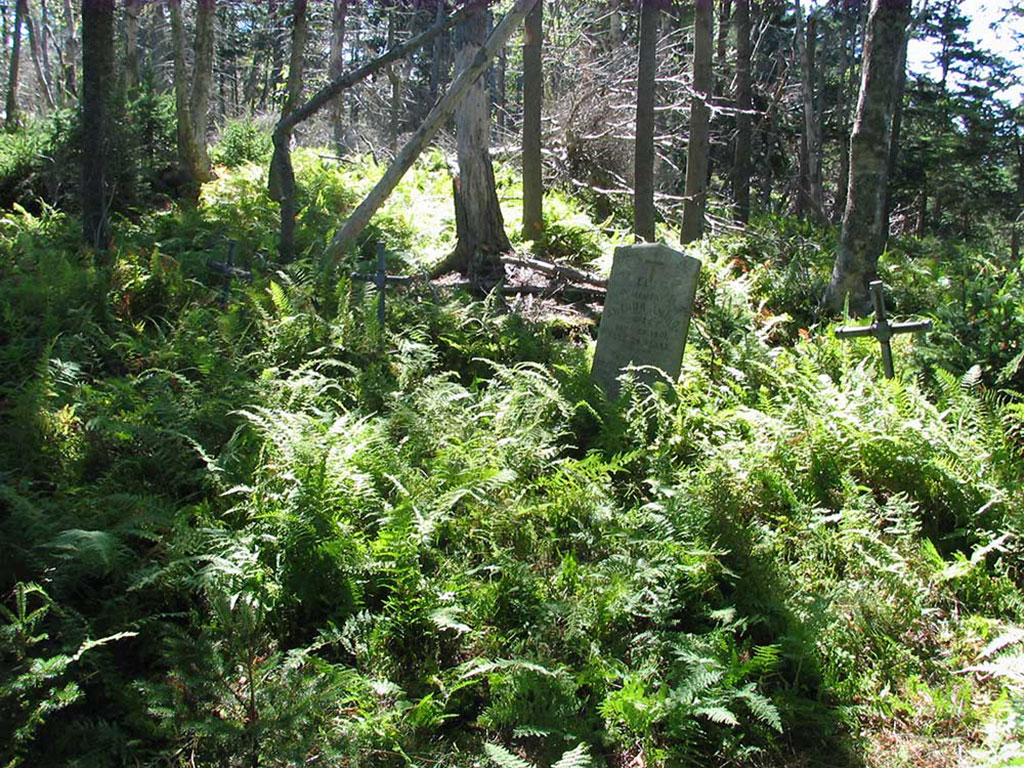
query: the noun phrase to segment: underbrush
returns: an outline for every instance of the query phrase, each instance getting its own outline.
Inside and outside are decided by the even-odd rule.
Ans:
[[[0,742],[4,764],[320,765],[585,766],[815,763],[896,764],[892,756],[871,757],[879,734],[898,734],[935,753],[954,742],[995,766],[1017,757],[1022,703],[1020,575],[1024,416],[1017,394],[987,386],[992,357],[931,357],[905,337],[896,343],[900,377],[882,379],[871,344],[841,342],[801,317],[825,256],[799,227],[780,241],[803,245],[755,260],[769,234],[703,245],[704,268],[681,382],[653,389],[626,378],[620,400],[609,403],[588,380],[589,339],[506,312],[496,298],[482,304],[415,286],[390,298],[388,329],[376,327],[374,298],[340,273],[327,280],[316,263],[330,212],[354,204],[376,173],[367,160],[340,170],[314,153],[298,152],[306,257],[286,266],[272,264],[275,212],[265,199],[262,171],[245,163],[206,187],[199,210],[156,214],[122,224],[114,268],[102,272],[75,245],[78,225],[59,211],[11,212],[0,223],[0,303],[4,324],[0,371],[0,538]],[[450,193],[440,156],[431,156],[406,181],[372,231],[415,267],[442,253],[453,237],[448,214],[428,207]],[[256,279],[224,287],[206,268],[233,237]],[[550,211],[598,245],[578,244],[587,262],[609,246],[561,203]],[[893,265],[894,304],[911,312],[922,285]]]

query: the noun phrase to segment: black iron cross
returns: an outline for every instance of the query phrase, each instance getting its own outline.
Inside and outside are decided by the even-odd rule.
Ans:
[[[222,276],[223,280],[222,285],[221,303],[226,304],[229,297],[232,279],[239,278],[251,283],[253,279],[252,271],[239,268],[234,265],[235,254],[237,247],[237,240],[230,240],[229,244],[227,260],[223,262],[211,260],[207,262],[208,269],[213,273]]]
[[[890,340],[895,334],[928,331],[932,330],[932,322],[929,320],[899,323],[889,323],[886,317],[882,281],[876,280],[869,284],[875,317],[874,321],[870,326],[847,327],[837,329],[835,333],[837,337],[843,339],[873,336],[880,343],[885,376],[891,380],[894,376],[894,371]]]
[[[373,283],[376,287],[378,294],[378,302],[377,311],[381,342],[383,343],[383,337],[386,317],[385,298],[387,285],[407,282],[411,278],[387,275],[386,253],[384,244],[380,243],[377,250],[378,263],[376,273],[372,275],[352,274],[351,279],[359,281]]]

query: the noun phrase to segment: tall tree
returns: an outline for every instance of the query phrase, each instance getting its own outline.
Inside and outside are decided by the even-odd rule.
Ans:
[[[10,130],[16,129],[19,121],[18,104],[19,74],[22,27],[27,8],[26,0],[16,0],[15,15],[10,62],[8,73],[8,86],[6,98],[5,121],[5,129]]]
[[[32,59],[39,88],[43,97],[43,104],[46,109],[53,109],[56,105],[44,63],[44,55],[43,51],[44,45],[42,27],[35,20],[28,0],[24,0],[24,20],[28,35]]]
[[[750,212],[750,186],[752,142],[751,43],[751,24],[749,0],[735,0],[735,21],[737,41],[736,86],[737,125],[732,176],[732,188],[734,203],[734,217],[737,222],[748,223]]]
[[[138,40],[139,17],[141,10],[141,0],[125,0],[125,66],[126,84],[129,89],[133,88],[139,83],[139,63]]]
[[[797,209],[802,213],[808,213],[820,222],[824,220],[821,162],[821,127],[815,100],[815,62],[817,17],[812,13],[808,15],[805,23],[801,0],[794,1],[797,22],[796,37],[797,49],[801,66],[801,94],[803,121],[803,133],[801,151],[801,183],[798,195],[800,202]]]
[[[344,48],[349,0],[333,0],[333,8],[331,30],[330,55],[328,69],[329,79],[334,80],[341,76],[344,70]],[[344,99],[341,93],[332,102],[330,118],[335,149],[339,155],[344,154],[348,149],[346,140]]]
[[[658,0],[641,0],[641,9],[638,57],[634,168],[634,234],[638,240],[653,242],[656,236],[656,215],[654,198],[655,186],[654,176],[655,156],[655,117],[657,54],[660,14]]]
[[[884,234],[885,189],[887,184],[891,122],[900,74],[898,70],[911,8],[910,0],[873,0],[866,34],[859,101],[851,143],[850,182],[839,247],[830,283],[823,298],[824,307],[833,311],[841,310],[848,296],[851,312],[863,314],[870,310],[868,283],[876,274],[877,261],[882,249]]]
[[[543,235],[543,223],[542,202],[543,195],[541,117],[543,94],[542,49],[543,31],[543,2],[538,2],[525,19],[523,54],[523,115],[522,138],[523,194],[523,240],[539,242]]]
[[[712,62],[712,31],[713,23],[712,0],[695,0],[693,67],[693,92],[691,104],[690,133],[687,157],[685,196],[680,240],[684,244],[700,239],[703,235],[707,197],[709,157],[710,153],[710,102],[713,85]]]
[[[83,0],[82,5],[82,153],[82,199],[83,231],[85,243],[98,250],[106,252],[111,242],[109,218],[110,196],[106,175],[107,167],[109,120],[109,98],[114,76],[114,24],[115,0]]]
[[[458,163],[458,175],[453,179],[457,240],[454,259],[461,269],[480,290],[487,291],[502,279],[505,273],[500,257],[512,249],[503,226],[504,222],[497,195],[490,151],[490,135],[489,96],[486,78],[477,78],[455,110]],[[456,53],[456,67],[461,70],[469,70],[487,38],[487,13],[482,5],[476,7],[455,27]]]
[[[211,166],[206,147],[207,114],[212,77],[213,40],[215,16],[215,0],[199,0],[196,27],[195,61],[191,81],[188,75],[185,53],[185,34],[180,0],[168,0],[173,41],[177,147],[182,174],[187,180],[183,187],[189,197],[198,198],[200,184],[213,178]]]

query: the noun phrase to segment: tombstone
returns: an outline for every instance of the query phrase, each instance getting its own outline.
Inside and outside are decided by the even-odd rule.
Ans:
[[[626,366],[652,366],[664,372],[673,384],[678,378],[701,265],[701,261],[659,243],[618,247],[615,252],[597,342],[591,377],[611,398],[619,394],[617,378]],[[660,378],[653,369],[640,372],[640,379],[649,382]]]

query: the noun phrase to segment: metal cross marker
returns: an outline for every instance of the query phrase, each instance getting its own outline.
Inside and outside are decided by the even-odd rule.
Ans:
[[[932,330],[932,322],[929,320],[899,323],[889,323],[887,319],[882,291],[883,287],[881,280],[875,280],[869,284],[875,317],[874,321],[870,326],[847,327],[836,329],[835,335],[842,339],[872,336],[878,340],[881,350],[885,376],[891,380],[894,376],[894,371],[890,340],[895,334],[928,331]]]
[[[213,273],[222,276],[223,280],[222,284],[221,303],[226,304],[230,294],[231,282],[233,278],[239,278],[251,283],[253,279],[252,272],[235,266],[234,262],[237,245],[237,241],[232,239],[229,243],[227,261],[223,262],[211,260],[207,262],[208,269]]]
[[[383,335],[385,327],[386,313],[385,300],[386,288],[389,283],[394,284],[408,282],[411,278],[387,275],[386,253],[385,247],[382,243],[378,244],[377,255],[378,259],[377,272],[372,275],[365,275],[354,273],[350,276],[352,280],[372,283],[376,286],[378,294],[378,301],[377,312],[381,343],[383,343]]]

